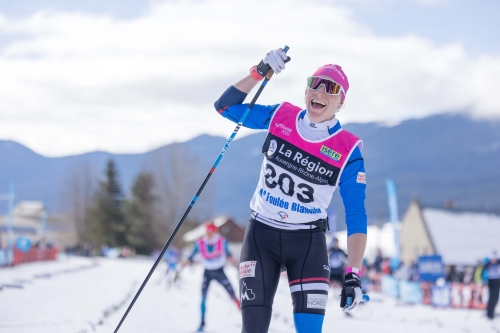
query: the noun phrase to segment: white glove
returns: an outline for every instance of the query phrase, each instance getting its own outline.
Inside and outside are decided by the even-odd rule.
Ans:
[[[280,48],[269,52],[265,57],[263,60],[264,63],[270,66],[273,71],[277,74],[279,74],[285,67],[285,61],[288,57],[284,51]]]

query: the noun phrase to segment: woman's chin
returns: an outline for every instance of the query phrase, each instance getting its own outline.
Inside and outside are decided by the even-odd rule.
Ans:
[[[323,116],[323,112],[319,112],[315,110],[313,110],[307,109],[307,114],[310,121],[314,123],[318,123],[322,121]]]
[[[324,108],[317,110],[311,108],[307,108],[306,110],[309,120],[314,123],[320,123],[329,120],[333,119],[335,116],[335,112],[332,112]]]

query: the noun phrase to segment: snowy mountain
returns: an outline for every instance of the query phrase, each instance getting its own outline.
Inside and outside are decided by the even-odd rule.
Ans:
[[[495,180],[500,179],[500,121],[475,120],[463,115],[438,115],[425,118],[405,121],[395,126],[386,126],[374,123],[358,124],[349,124],[344,127],[364,140],[364,155],[368,182],[366,206],[371,224],[386,219],[388,215],[385,179],[390,176],[397,185],[400,214],[404,213],[411,199],[416,197],[425,205],[442,206],[446,199],[452,199],[458,208],[475,210],[500,211],[500,188]],[[226,138],[203,135],[186,142],[168,145],[143,154],[113,154],[105,152],[94,152],[72,156],[53,158],[44,157],[17,143],[10,141],[0,141],[0,192],[6,191],[9,182],[14,181],[16,185],[16,200],[43,200],[53,212],[59,210],[63,187],[71,171],[88,164],[101,176],[107,160],[112,157],[117,164],[124,189],[128,190],[135,176],[158,156],[176,147],[197,157],[195,179],[203,179],[225,143]],[[265,137],[265,132],[259,132],[233,142],[209,183],[213,191],[214,214],[230,214],[240,222],[245,222],[249,214],[248,204],[255,188],[262,160],[261,147]],[[338,208],[339,228],[343,222],[343,211],[340,196],[336,194],[332,202]]]

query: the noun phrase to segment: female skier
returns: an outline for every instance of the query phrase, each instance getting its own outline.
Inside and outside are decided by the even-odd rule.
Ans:
[[[306,80],[305,95],[305,108],[286,102],[274,105],[254,105],[243,125],[248,128],[269,130],[262,148],[264,157],[258,184],[250,204],[251,216],[245,235],[240,261],[240,293],[242,316],[242,333],[268,333],[271,318],[272,306],[281,271],[286,270],[293,303],[294,323],[298,333],[317,333],[321,332],[328,297],[330,270],[324,231],[328,226],[326,210],[334,192],[338,186],[345,207],[348,236],[348,264],[341,293],[341,307],[346,311],[353,309],[362,299],[360,270],[366,244],[367,220],[364,204],[366,183],[364,163],[361,153],[362,141],[343,129],[335,116],[344,103],[349,86],[347,77],[340,66],[328,64],[320,67]],[[249,105],[243,103],[247,95],[271,69],[278,75],[284,68],[288,58],[282,49],[270,51],[259,64],[250,68],[250,74],[228,88],[215,103],[216,110],[224,117],[237,123]]]

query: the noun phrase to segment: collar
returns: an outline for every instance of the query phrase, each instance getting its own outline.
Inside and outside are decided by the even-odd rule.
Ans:
[[[333,119],[319,123],[315,123],[311,122],[307,115],[307,114],[306,110],[303,110],[299,116],[300,119],[303,119],[305,126],[312,131],[327,131],[330,135],[334,133],[340,129],[341,128],[340,124],[336,118],[334,117]]]

